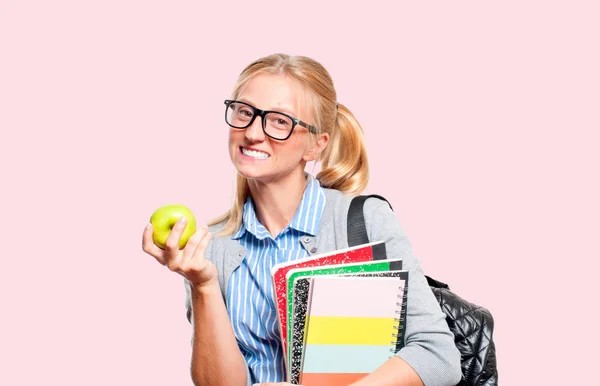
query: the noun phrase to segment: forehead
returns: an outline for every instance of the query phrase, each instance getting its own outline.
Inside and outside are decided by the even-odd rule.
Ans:
[[[284,75],[259,74],[250,79],[242,89],[237,99],[250,103],[260,109],[267,110],[276,110],[304,116],[308,110],[306,94],[304,90],[298,82],[292,78]]]

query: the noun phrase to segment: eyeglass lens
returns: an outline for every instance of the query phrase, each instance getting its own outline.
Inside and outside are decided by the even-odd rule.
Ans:
[[[262,123],[265,131],[269,136],[282,139],[287,138],[293,126],[293,120],[282,114],[271,112],[265,115]],[[227,108],[226,120],[228,124],[236,128],[247,128],[254,117],[254,111],[251,107],[241,103],[233,102]]]

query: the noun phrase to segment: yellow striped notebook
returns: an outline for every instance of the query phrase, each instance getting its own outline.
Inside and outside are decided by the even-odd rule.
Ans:
[[[357,381],[378,368],[397,352],[402,346],[405,321],[408,271],[400,271],[396,277],[319,276],[311,277],[306,315],[304,348],[299,383],[305,386],[330,386],[345,385]]]

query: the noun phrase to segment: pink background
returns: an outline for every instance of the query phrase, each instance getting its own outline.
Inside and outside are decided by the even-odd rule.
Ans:
[[[354,112],[365,128],[372,172],[369,191],[385,195],[392,203],[427,273],[449,284],[460,295],[491,310],[495,318],[499,373],[502,385],[588,384],[589,374],[595,374],[598,342],[595,292],[590,283],[597,276],[599,230],[600,28],[598,3],[576,1],[416,2],[406,3],[371,1],[352,6],[323,1],[283,2],[229,2],[206,4],[190,1],[0,1],[0,232],[2,263],[0,271],[0,385],[190,385],[189,370],[191,328],[185,317],[183,279],[141,252],[141,233],[152,212],[160,205],[177,202],[191,206],[201,223],[223,212],[231,202],[234,172],[227,156],[223,104],[243,66],[258,57],[279,51],[313,57],[327,67],[335,80],[340,100]]]

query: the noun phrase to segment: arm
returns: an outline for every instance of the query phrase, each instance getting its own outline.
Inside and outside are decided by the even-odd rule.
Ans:
[[[203,258],[214,272],[208,285],[194,285],[188,278],[184,279],[187,317],[192,326],[193,332],[191,342],[192,346],[191,369],[191,376],[195,386],[205,385],[249,385],[251,381],[248,367],[237,343],[229,317],[223,295],[220,289],[216,267],[213,262],[214,241],[206,244]]]
[[[189,286],[193,332],[191,368],[192,379],[195,385],[246,385],[246,363],[238,347],[218,283],[196,288]]]
[[[238,347],[219,286],[216,266],[204,256],[207,251],[209,256],[212,236],[207,227],[200,227],[189,239],[182,251],[178,248],[181,235],[186,226],[186,217],[181,217],[173,227],[166,241],[164,250],[154,244],[152,236],[152,224],[148,224],[143,234],[142,249],[171,270],[180,274],[185,278],[186,290],[186,304],[189,319],[193,326],[191,376],[195,385],[225,386],[242,386],[246,384],[246,372],[244,359]]]
[[[394,356],[375,371],[364,378],[352,384],[351,386],[381,386],[388,385],[419,386],[423,386],[422,380],[409,364],[399,357]]]
[[[386,242],[386,249],[389,258],[402,258],[404,269],[409,270],[409,276],[405,338],[405,346],[392,358],[377,370],[356,384],[356,386],[371,385],[411,385],[444,386],[456,385],[461,379],[460,353],[454,344],[454,337],[447,325],[445,317],[428,285],[417,258],[413,255],[411,245],[394,213],[383,200],[370,199],[365,202],[364,212],[369,239],[373,241],[382,240]]]

